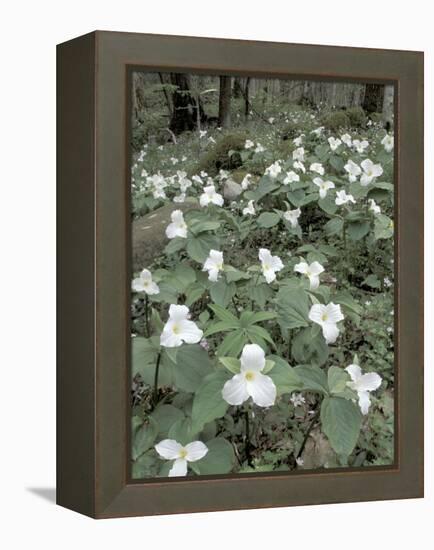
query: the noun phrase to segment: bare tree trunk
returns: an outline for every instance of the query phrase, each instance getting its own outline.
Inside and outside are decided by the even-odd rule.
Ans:
[[[189,76],[182,73],[170,73],[170,77],[171,83],[177,87],[172,96],[173,106],[173,110],[169,128],[174,134],[178,135],[185,131],[192,131],[196,126],[196,116],[197,104],[192,96],[190,89]]]
[[[387,127],[389,130],[393,123],[394,107],[394,89],[393,85],[386,85],[384,89],[384,96],[383,101],[382,112],[386,127]]]
[[[163,77],[162,73],[158,73],[162,87],[164,95],[166,100],[166,104],[168,109],[169,116],[171,119],[173,112],[173,108],[169,94],[165,86],[164,78]]]
[[[247,120],[249,115],[250,108],[249,95],[250,77],[247,77],[246,80],[244,91],[244,95],[245,105],[244,112],[245,120]]]
[[[220,76],[220,83],[219,106],[219,126],[226,128],[230,127],[230,110],[232,77],[228,76]]]
[[[369,113],[376,112],[380,112],[382,109],[384,89],[384,86],[380,84],[366,84],[364,101],[362,106],[364,110]]]

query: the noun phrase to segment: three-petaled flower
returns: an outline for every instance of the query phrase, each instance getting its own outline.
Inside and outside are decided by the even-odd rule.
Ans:
[[[160,344],[165,347],[177,347],[181,346],[183,342],[190,344],[197,343],[202,339],[203,331],[199,329],[193,321],[189,320],[189,308],[184,305],[171,304],[169,308],[169,318],[164,327],[160,337]]]
[[[350,159],[347,164],[346,163],[344,167],[345,171],[348,173],[348,178],[350,182],[355,182],[362,171],[359,165],[358,165],[353,161]]]
[[[339,138],[329,137],[328,140],[328,142],[332,151],[335,151],[342,143],[342,142]]]
[[[262,407],[268,407],[273,405],[275,401],[277,392],[275,384],[271,378],[261,372],[264,368],[266,363],[264,350],[258,344],[246,344],[243,349],[240,360],[241,365],[240,372],[227,381],[222,390],[222,396],[225,401],[231,405],[240,405],[246,401],[251,397],[255,404]]]
[[[160,290],[157,284],[153,281],[151,272],[147,269],[143,269],[138,278],[133,279],[132,284],[132,290],[135,292],[144,292],[149,295],[153,295],[158,294]]]
[[[339,329],[337,325],[338,322],[344,320],[340,305],[332,302],[326,305],[322,304],[313,304],[308,315],[310,320],[320,325],[322,329],[322,332],[327,344],[331,344],[335,342],[339,334]]]
[[[297,227],[298,223],[298,218],[300,217],[301,213],[301,212],[300,208],[299,208],[291,210],[287,210],[283,215],[284,219],[290,222],[290,223],[293,228]]]
[[[279,256],[272,256],[269,250],[262,247],[259,251],[259,258],[261,262],[262,266],[262,271],[267,283],[273,282],[276,278],[276,272],[280,271],[284,266]]]
[[[360,163],[363,170],[363,174],[361,176],[360,181],[361,185],[365,186],[372,182],[375,178],[383,174],[383,167],[379,164],[374,164],[370,159],[366,159]]]
[[[256,211],[255,210],[254,205],[254,201],[249,199],[248,204],[242,211],[243,215],[254,215]]]
[[[308,277],[310,284],[310,289],[313,290],[317,289],[320,283],[319,275],[324,272],[324,268],[319,262],[315,261],[310,264],[304,262],[300,262],[294,266],[294,271],[305,275]]]
[[[285,177],[283,180],[283,184],[286,185],[287,185],[293,182],[297,182],[300,181],[300,178],[298,174],[291,170],[287,172]]]
[[[187,226],[184,220],[182,210],[176,210],[172,212],[171,217],[172,223],[169,224],[166,229],[166,235],[170,240],[176,237],[187,238]]]
[[[281,173],[282,169],[279,162],[277,161],[272,164],[266,169],[265,174],[272,178],[275,178]]]
[[[326,181],[319,177],[317,177],[313,179],[313,183],[318,187],[319,187],[319,194],[321,199],[325,198],[329,189],[335,188],[335,184],[331,181],[328,180]]]
[[[320,163],[312,163],[310,166],[309,170],[317,173],[321,175],[324,175],[325,171],[323,165]]]
[[[223,252],[211,249],[208,257],[205,262],[203,267],[203,271],[208,271],[208,280],[215,282],[218,280],[219,273],[223,268]]]
[[[222,195],[216,192],[214,185],[210,185],[203,188],[204,193],[199,197],[200,206],[205,207],[212,203],[213,204],[219,206],[223,206],[224,200]]]
[[[386,151],[386,152],[390,152],[393,150],[394,146],[394,139],[392,135],[386,134],[381,141],[381,143]]]
[[[195,462],[205,457],[209,450],[207,446],[202,441],[194,441],[184,446],[175,440],[171,439],[165,439],[155,445],[155,449],[160,456],[164,459],[174,461],[168,475],[170,477],[187,476],[188,462]]]
[[[362,374],[362,371],[359,365],[355,364],[351,364],[345,369],[349,374],[351,378],[351,382],[347,382],[348,387],[357,392],[358,396],[359,406],[363,415],[368,413],[370,405],[370,392],[378,389],[383,379],[376,373],[370,373]]]
[[[352,201],[353,205],[356,202],[354,198],[351,194],[347,194],[344,189],[336,193],[336,196],[335,201],[336,205],[342,205]]]

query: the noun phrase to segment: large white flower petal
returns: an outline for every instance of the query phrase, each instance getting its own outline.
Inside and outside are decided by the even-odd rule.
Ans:
[[[185,450],[187,451],[186,457],[185,457],[187,461],[192,462],[199,460],[205,456],[208,452],[208,448],[203,442],[199,441],[195,441],[190,443],[185,446]]]
[[[294,266],[294,271],[295,271],[302,274],[306,274],[309,269],[309,265],[305,262],[300,262]]]
[[[368,413],[371,401],[370,400],[370,396],[368,391],[359,391],[358,394],[359,406],[363,415],[365,415]]]
[[[177,477],[186,476],[187,474],[187,460],[184,458],[180,458],[175,460],[172,467],[169,472],[169,477]]]
[[[317,261],[315,261],[311,263],[309,267],[309,272],[313,275],[318,275],[324,272],[324,267]]]
[[[313,304],[311,308],[308,315],[309,319],[314,322],[318,324],[322,325],[323,321],[322,318],[326,310],[326,307],[322,304]]]
[[[186,320],[182,320],[179,324],[179,330],[181,339],[185,342],[191,344],[199,342],[203,336],[203,331],[198,328],[196,324],[192,321]]]
[[[255,404],[262,407],[268,407],[273,405],[275,401],[277,392],[275,384],[271,378],[258,372],[254,376],[253,380],[247,382],[247,391],[252,398]]]
[[[158,454],[163,458],[168,460],[172,460],[176,459],[180,457],[180,452],[182,449],[182,445],[175,440],[169,439],[165,439],[154,446]]]
[[[169,315],[170,319],[176,322],[181,321],[188,318],[189,313],[189,309],[187,306],[183,305],[171,304],[169,308]]]
[[[229,380],[224,384],[222,391],[222,396],[225,401],[231,405],[240,405],[249,398],[249,393],[247,392],[245,376],[241,373],[235,375]]]
[[[265,363],[265,352],[259,345],[255,344],[246,344],[243,349],[240,360],[241,364],[241,372],[245,372],[246,370],[255,371],[260,371],[264,369]]]
[[[339,304],[335,304],[331,301],[326,307],[326,309],[327,321],[331,322],[336,323],[343,320],[344,318]]]
[[[320,284],[320,281],[319,276],[311,273],[309,274],[310,290],[314,290],[318,288]]]
[[[181,346],[183,341],[180,334],[174,332],[173,327],[176,324],[172,321],[168,321],[164,327],[160,337],[160,345],[167,347],[176,347]]]
[[[334,323],[332,323],[326,322],[322,324],[322,332],[327,344],[333,344],[336,340],[339,334],[339,330],[336,324]]]
[[[362,375],[362,371],[359,365],[355,364],[351,364],[345,369],[349,374],[353,382],[357,382],[360,378]]]
[[[362,377],[358,380],[357,387],[358,391],[373,391],[379,388],[383,379],[376,373],[372,372],[373,373],[367,373],[361,376]]]
[[[270,269],[267,270],[263,269],[263,274],[265,278],[267,283],[269,283],[273,282],[276,278],[275,272]]]

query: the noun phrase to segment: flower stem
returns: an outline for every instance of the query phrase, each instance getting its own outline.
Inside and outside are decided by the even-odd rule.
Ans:
[[[157,357],[155,370],[154,379],[154,386],[152,402],[153,402],[153,407],[155,408],[158,403],[158,393],[159,395],[158,386],[158,382],[159,370],[161,358],[161,351],[160,351]]]
[[[317,411],[315,413],[308,427],[306,432],[302,443],[298,453],[296,457],[297,459],[301,457],[310,434],[313,428],[317,421],[320,414],[320,406]]]
[[[245,446],[245,450],[247,462],[249,466],[252,466],[251,448],[250,435],[250,426],[249,411],[247,408],[245,411],[245,427],[246,433]]]
[[[149,299],[147,294],[145,297],[145,321],[146,331],[146,335],[149,339],[150,335],[149,316]]]

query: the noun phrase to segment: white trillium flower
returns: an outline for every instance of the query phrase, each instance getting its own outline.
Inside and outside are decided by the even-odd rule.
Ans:
[[[169,477],[187,476],[188,462],[195,462],[205,457],[209,449],[202,441],[194,441],[184,446],[179,443],[175,440],[170,439],[166,439],[155,445],[155,449],[160,456],[164,459],[174,461],[172,467],[169,472]]]
[[[252,177],[250,173],[246,174],[241,183],[241,186],[243,190],[246,190],[250,185],[251,184],[250,179]]]
[[[332,151],[335,151],[342,143],[342,142],[339,138],[329,137],[328,140],[328,142]]]
[[[255,144],[254,143],[254,142],[248,139],[248,140],[245,141],[245,146],[244,144],[245,149],[249,149],[253,148]]]
[[[318,288],[319,284],[320,284],[319,275],[324,272],[324,268],[319,262],[315,261],[310,264],[310,265],[305,262],[300,262],[294,266],[294,271],[305,275],[309,278],[310,286],[310,290],[314,290]]]
[[[188,319],[189,315],[189,308],[184,305],[171,304],[169,308],[169,318],[164,327],[160,337],[160,344],[165,347],[177,347],[181,346],[183,342],[190,344],[197,343],[202,339],[203,331],[198,328],[194,322]]]
[[[304,174],[306,171],[304,164],[300,161],[297,161],[293,162],[293,168],[299,170],[301,170]]]
[[[336,205],[342,205],[351,202],[355,205],[356,202],[354,198],[351,194],[346,194],[345,190],[341,190],[336,193],[336,197],[335,201]]]
[[[352,381],[347,383],[348,387],[357,392],[359,401],[359,406],[363,415],[368,413],[370,405],[370,392],[374,391],[380,387],[382,379],[377,373],[370,373],[362,374],[362,371],[359,365],[351,364],[345,369],[349,374]]]
[[[366,140],[361,140],[355,139],[357,140],[353,140],[352,144],[358,153],[363,153],[368,146],[369,146],[369,142]]]
[[[259,143],[258,142],[255,149],[255,153],[260,153],[265,151],[265,148]]]
[[[348,177],[350,182],[355,182],[362,171],[360,167],[354,161],[350,160],[349,160],[347,164],[344,167],[345,171],[348,173]]]
[[[149,295],[153,295],[158,294],[160,290],[158,286],[152,279],[152,275],[150,271],[146,269],[143,269],[138,278],[133,279],[132,284],[132,290],[136,292],[144,292]]]
[[[184,203],[186,198],[186,194],[185,193],[181,193],[178,195],[174,196],[173,201],[176,203]]]
[[[321,126],[311,131],[311,133],[317,136],[318,138],[321,135],[324,129],[324,126]]]
[[[218,280],[219,273],[223,268],[223,253],[212,249],[209,253],[209,255],[204,264],[202,271],[208,271],[208,280],[215,282]]]
[[[386,152],[390,152],[393,150],[394,146],[394,137],[391,135],[388,134],[384,136],[384,137],[381,141],[381,143],[386,151]]]
[[[360,181],[361,185],[366,186],[370,183],[377,177],[381,176],[383,173],[383,167],[379,164],[374,164],[370,159],[366,159],[360,163],[363,170],[363,174],[361,176]]]
[[[297,227],[298,223],[298,218],[300,217],[301,213],[301,212],[300,208],[299,208],[291,210],[287,210],[283,215],[284,219],[290,222],[290,223],[293,228]]]
[[[343,143],[349,147],[353,146],[352,145],[352,141],[351,136],[347,133],[346,133],[342,135],[341,134],[340,138]]]
[[[369,205],[369,210],[373,212],[375,213],[373,214],[379,214],[381,213],[381,209],[379,205],[377,205],[374,199],[369,199],[370,207]]]
[[[324,168],[322,164],[320,163],[312,163],[310,166],[310,171],[313,171],[321,175],[324,175]]]
[[[293,143],[297,146],[295,147],[300,147],[302,145],[304,134],[301,134],[301,135],[294,139],[293,138]]]
[[[293,171],[288,171],[290,172],[287,172],[285,177],[283,180],[283,184],[286,185],[291,183],[300,181],[300,178],[298,174]]]
[[[223,196],[217,193],[213,184],[203,188],[204,192],[200,197],[199,201],[201,207],[207,206],[211,203],[219,206],[223,206],[224,201]]]
[[[240,359],[241,365],[240,373],[235,375],[225,383],[222,392],[222,396],[225,401],[231,405],[240,405],[246,401],[251,397],[255,404],[262,407],[268,407],[273,405],[275,401],[277,392],[276,387],[272,379],[268,376],[261,373],[265,366],[265,354],[263,349],[256,344],[248,344],[244,346]]]
[[[274,179],[275,178],[281,173],[282,169],[279,162],[277,161],[276,161],[266,169],[265,174]]]
[[[251,200],[248,202],[248,206],[243,209],[242,211],[243,215],[254,215],[256,212],[254,206],[254,202],[255,201]]]
[[[339,334],[339,329],[336,324],[344,319],[340,306],[331,302],[327,305],[319,304],[313,304],[309,312],[309,319],[314,322],[320,325],[322,329],[322,332],[327,344],[331,344],[335,342]]]
[[[201,185],[205,184],[204,183],[202,179],[199,175],[193,175],[192,178],[192,180],[200,184]]]
[[[296,161],[304,162],[305,158],[304,160],[305,151],[303,147],[298,147],[293,151],[292,156],[293,160]]]
[[[329,189],[335,188],[335,184],[333,182],[326,180],[328,181],[323,181],[321,177],[317,177],[313,179],[313,183],[317,186],[319,187],[319,192],[320,198],[324,199],[326,196]]]
[[[268,249],[261,248],[258,255],[262,265],[262,271],[267,283],[273,282],[276,278],[275,273],[281,270],[284,266],[279,256],[272,256]]]
[[[171,217],[172,223],[169,224],[166,229],[166,235],[170,240],[176,237],[187,238],[187,226],[184,220],[182,210],[176,210],[172,212]]]

